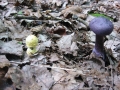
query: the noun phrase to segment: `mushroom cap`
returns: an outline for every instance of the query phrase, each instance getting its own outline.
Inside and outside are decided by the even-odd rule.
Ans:
[[[38,38],[34,35],[29,35],[26,39],[26,45],[29,49],[31,47],[36,47],[38,43]]]
[[[92,31],[97,35],[103,36],[108,35],[113,31],[113,25],[111,21],[104,17],[96,17],[98,18],[94,18],[94,19],[90,21],[89,26],[91,31]]]

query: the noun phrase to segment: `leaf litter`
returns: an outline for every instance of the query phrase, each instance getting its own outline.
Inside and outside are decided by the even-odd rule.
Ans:
[[[0,23],[0,79],[0,90],[119,90],[120,78],[120,30],[119,26],[120,22],[120,15],[119,0],[95,0],[97,1],[89,0],[16,0],[1,0],[0,5],[0,12],[1,16]],[[106,52],[108,57],[111,62],[109,66],[105,67],[104,62],[102,59],[94,57],[91,58],[91,54],[95,43],[95,35],[89,29],[88,25],[91,19],[95,18],[88,13],[96,14],[94,13],[99,13],[100,15],[104,15],[113,19],[114,29],[113,33],[106,37],[105,45]],[[26,37],[31,34],[37,35],[39,42],[37,48],[38,53],[32,56],[30,58],[26,53],[27,48],[25,42]]]

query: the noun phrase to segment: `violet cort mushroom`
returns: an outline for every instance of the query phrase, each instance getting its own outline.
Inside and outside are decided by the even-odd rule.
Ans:
[[[104,44],[103,37],[110,34],[113,30],[113,25],[111,21],[104,17],[96,17],[98,18],[94,18],[94,19],[90,21],[89,26],[91,31],[93,31],[96,35],[96,39],[95,46],[93,50],[93,54],[94,53],[96,57],[102,57],[103,61],[105,58]]]

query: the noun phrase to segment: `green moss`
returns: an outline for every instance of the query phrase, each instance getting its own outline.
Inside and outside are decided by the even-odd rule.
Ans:
[[[20,41],[19,40],[18,44],[22,44],[24,42]]]
[[[88,13],[88,14],[93,16],[96,17],[100,17],[101,16],[113,21],[113,18],[110,17],[104,14],[96,13]]]
[[[23,15],[23,11],[20,11],[16,14],[19,15]]]

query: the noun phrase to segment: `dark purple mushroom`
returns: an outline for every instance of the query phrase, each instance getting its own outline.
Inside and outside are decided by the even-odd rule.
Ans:
[[[91,20],[89,26],[91,31],[93,31],[96,35],[96,39],[95,46],[93,50],[93,54],[94,53],[96,57],[102,57],[103,61],[105,58],[104,43],[103,38],[105,35],[109,35],[113,30],[113,25],[111,21],[106,18],[102,17],[96,17],[98,18],[93,18],[95,19]]]

